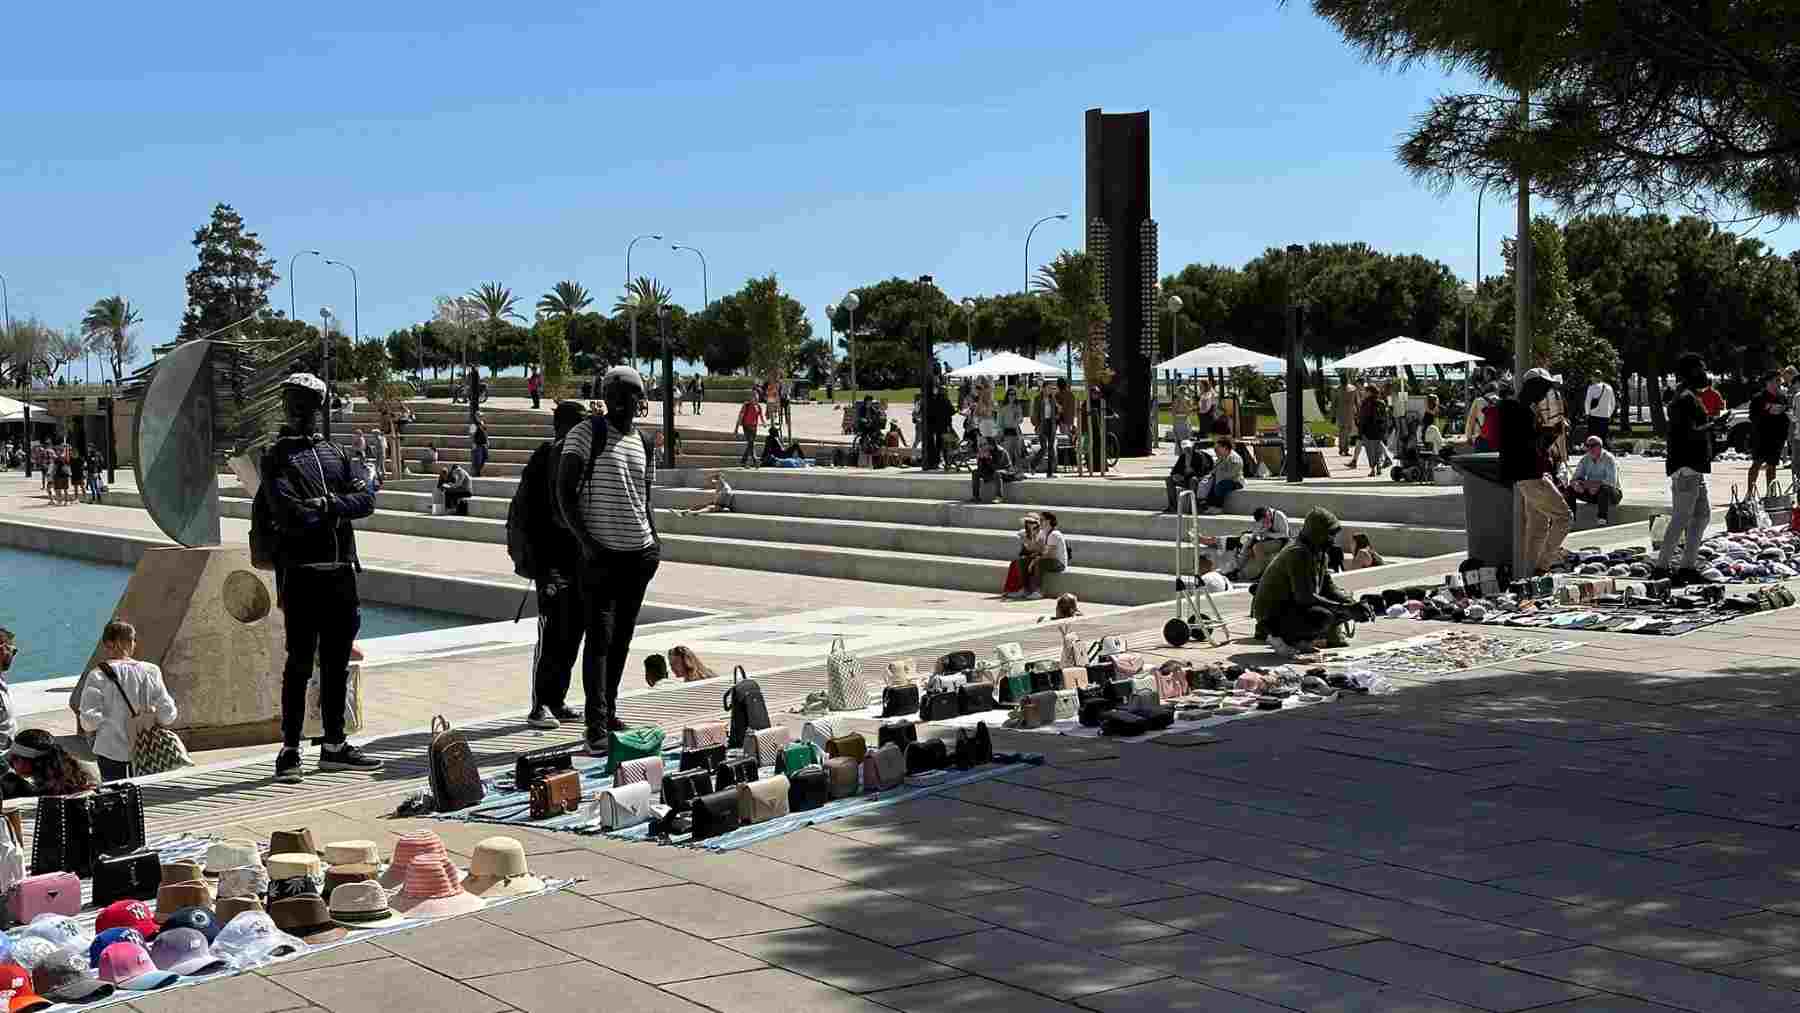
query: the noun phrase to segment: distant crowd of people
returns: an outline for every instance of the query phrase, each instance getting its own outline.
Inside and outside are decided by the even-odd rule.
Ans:
[[[0,470],[23,470],[29,453],[33,471],[41,476],[42,490],[53,505],[71,505],[83,500],[92,503],[100,503],[107,489],[105,460],[102,454],[84,453],[77,446],[45,440],[31,444],[28,449],[15,441],[10,441],[0,448]]]

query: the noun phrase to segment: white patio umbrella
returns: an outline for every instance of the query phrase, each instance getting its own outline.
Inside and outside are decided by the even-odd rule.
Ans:
[[[1407,337],[1399,336],[1329,364],[1325,368],[1338,370],[1392,368],[1408,366],[1451,365],[1481,362],[1482,357]]]
[[[991,357],[979,360],[969,365],[955,369],[948,374],[952,378],[1000,377],[1022,375],[1047,375],[1055,372],[1056,368],[1010,352],[1003,352]]]
[[[22,420],[24,415],[25,403],[5,396],[0,396],[0,421],[9,421]],[[41,413],[47,417],[48,413],[41,405],[31,405],[31,409],[35,415]]]
[[[1285,360],[1237,346],[1227,342],[1212,342],[1185,352],[1172,359],[1154,366],[1156,372],[1170,371],[1185,372],[1197,370],[1249,367],[1261,370],[1280,370],[1285,368]]]

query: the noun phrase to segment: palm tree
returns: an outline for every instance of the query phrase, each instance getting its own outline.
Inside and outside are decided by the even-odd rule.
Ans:
[[[641,276],[628,284],[622,296],[615,303],[613,309],[614,314],[633,313],[641,322],[646,312],[653,321],[663,307],[671,305],[671,290],[650,277]]]
[[[573,351],[573,318],[592,304],[592,298],[583,285],[571,280],[557,282],[552,290],[538,300],[537,307],[540,317],[553,316],[561,317],[564,323],[563,340],[567,349]],[[551,380],[550,365],[540,331],[539,363],[545,374],[546,381]],[[560,382],[560,373],[555,379]]]
[[[1103,294],[1099,259],[1092,254],[1065,249],[1050,263],[1039,269],[1033,286],[1059,302],[1071,328],[1071,340],[1080,346],[1085,384],[1103,384],[1111,378],[1111,368],[1107,365],[1105,324],[1110,316]],[[1099,448],[1106,447],[1105,419],[1103,413],[1099,416],[1095,444]],[[1106,453],[1102,450],[1098,455],[1100,470],[1104,470]],[[1078,403],[1085,405],[1087,399],[1081,398]]]
[[[516,298],[510,289],[497,282],[487,282],[471,290],[465,298],[485,319],[489,336],[492,337],[499,324],[508,318],[523,321],[523,317],[515,310]]]
[[[83,317],[81,327],[93,350],[111,363],[115,382],[121,380],[124,363],[137,354],[136,342],[131,330],[141,323],[141,314],[124,297],[117,295],[98,299]]]

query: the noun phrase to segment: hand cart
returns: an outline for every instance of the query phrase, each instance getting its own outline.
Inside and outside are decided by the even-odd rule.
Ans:
[[[1201,641],[1211,646],[1223,646],[1232,639],[1230,630],[1210,592],[1201,581],[1198,574],[1199,546],[1197,529],[1198,505],[1194,492],[1190,489],[1181,491],[1177,504],[1175,549],[1176,555],[1176,614],[1164,625],[1163,634],[1167,644],[1179,648],[1191,641]],[[1206,608],[1200,606],[1203,597]]]

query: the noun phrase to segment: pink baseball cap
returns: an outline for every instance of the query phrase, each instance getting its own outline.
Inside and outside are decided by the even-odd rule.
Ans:
[[[143,945],[131,941],[111,944],[100,954],[99,975],[101,980],[111,983],[124,990],[147,991],[163,987],[177,980],[181,976],[173,971],[159,970]]]

